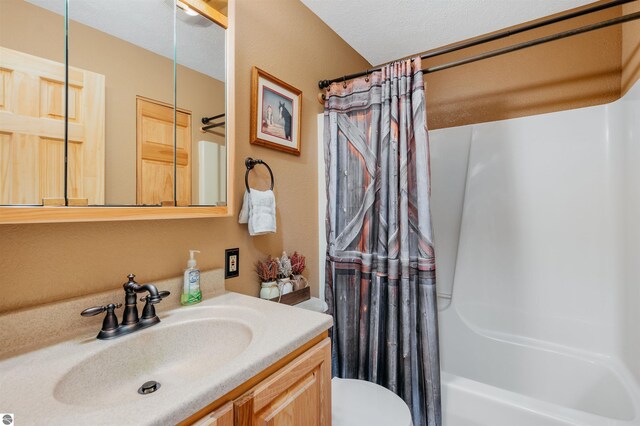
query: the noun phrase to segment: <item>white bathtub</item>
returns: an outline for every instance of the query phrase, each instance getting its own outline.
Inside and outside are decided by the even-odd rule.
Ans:
[[[615,359],[584,352],[573,351],[569,348],[530,341],[516,341],[513,336],[492,336],[474,329],[459,316],[454,303],[440,313],[443,406],[444,426],[623,426],[640,425],[640,391],[627,368]]]
[[[438,281],[443,404],[445,426],[640,426],[640,227],[640,82],[622,100],[606,105],[431,132],[432,170],[432,202]]]

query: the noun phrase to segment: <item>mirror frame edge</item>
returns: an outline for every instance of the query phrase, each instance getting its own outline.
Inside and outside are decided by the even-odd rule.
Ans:
[[[228,22],[229,18],[208,4],[203,0],[179,0],[188,6],[192,9],[214,22],[225,29],[229,29]],[[230,14],[229,10],[227,14]],[[227,7],[230,8],[230,5]]]
[[[133,206],[129,207],[84,207],[68,206],[62,207],[34,206],[0,206],[0,224],[59,223],[113,221],[150,220],[231,217],[235,206],[234,180],[235,166],[235,24],[235,0],[229,0],[228,4],[227,17],[201,0],[180,0],[199,13],[226,29],[225,45],[226,51],[226,84],[225,91],[227,104],[226,131],[227,159],[227,202],[225,206],[198,206],[182,207],[178,206],[156,207]]]

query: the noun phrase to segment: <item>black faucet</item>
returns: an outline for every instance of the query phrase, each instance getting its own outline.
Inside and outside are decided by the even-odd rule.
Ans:
[[[110,304],[106,306],[87,308],[80,314],[83,316],[93,316],[106,311],[107,313],[102,328],[97,337],[99,339],[110,339],[129,334],[135,331],[152,326],[160,322],[156,314],[154,305],[158,303],[164,298],[171,294],[167,291],[158,291],[155,285],[150,284],[140,285],[134,281],[135,275],[129,273],[127,282],[122,285],[125,291],[125,308],[122,321],[119,325],[114,310],[121,307],[121,304]],[[137,293],[148,292],[148,295],[139,300],[145,301],[142,318],[139,318],[137,306]]]
[[[134,281],[135,275],[130,273],[128,276],[128,282],[124,283],[123,287],[125,291],[125,309],[124,311],[122,325],[130,325],[138,323],[139,321],[137,305],[137,297],[136,293],[140,293],[145,291],[149,292],[147,303],[155,304],[160,302],[162,299],[159,295],[157,288],[151,284],[140,285]]]

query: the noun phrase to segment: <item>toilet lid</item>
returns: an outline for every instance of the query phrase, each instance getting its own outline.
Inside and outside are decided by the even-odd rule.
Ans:
[[[311,298],[307,300],[292,306],[304,309],[319,312],[324,313],[328,310],[328,306],[325,301],[315,297],[311,297]]]
[[[332,426],[413,426],[410,411],[405,402],[398,396],[382,386],[369,382],[361,380],[332,378]]]

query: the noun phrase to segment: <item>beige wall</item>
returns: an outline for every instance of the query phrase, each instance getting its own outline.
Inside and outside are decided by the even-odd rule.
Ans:
[[[620,96],[621,44],[621,25],[611,27],[529,48],[497,57],[426,75],[428,127],[435,129],[518,117],[601,104],[613,101]],[[596,22],[620,16],[621,8],[617,7],[598,13],[516,35],[500,40],[430,59],[423,65],[430,66],[437,65]]]
[[[0,5],[0,40],[3,46],[59,62],[64,63],[64,17],[29,4],[23,0],[1,0]],[[64,4],[64,0],[51,0],[52,3]]]
[[[622,76],[621,80],[623,94],[627,92],[640,77],[640,20],[636,20],[622,25]],[[623,11],[624,15],[636,12],[640,12],[640,2],[635,2],[623,5]]]
[[[308,257],[307,275],[310,279],[313,293],[317,294],[318,253],[317,246],[317,137],[316,116],[323,108],[316,100],[318,80],[364,69],[370,65],[297,0],[278,0],[278,8],[273,8],[273,1],[239,0],[237,6],[236,55],[236,175],[232,177],[235,183],[237,197],[241,198],[244,182],[243,160],[247,156],[261,158],[269,163],[275,173],[278,208],[278,233],[269,236],[249,237],[245,225],[239,225],[236,218],[156,221],[23,225],[0,225],[0,312],[117,287],[125,281],[126,274],[133,271],[142,282],[180,275],[186,264],[189,248],[202,250],[198,264],[204,269],[224,266],[224,248],[240,247],[240,277],[227,280],[227,289],[258,295],[258,284],[252,269],[255,259],[269,254],[278,255],[283,249],[300,251]],[[298,157],[249,144],[250,75],[253,64],[302,90],[302,155]]]
[[[192,112],[192,146],[191,151],[192,195],[192,204],[199,204],[198,197],[198,142],[204,140],[217,143],[225,146],[225,127],[216,128],[203,134],[200,130],[202,126],[201,118],[225,113],[225,87],[224,82],[214,79],[206,75],[180,65],[177,69],[177,106]]]
[[[173,103],[173,60],[164,57],[87,26],[71,21],[69,32],[70,41],[69,52],[69,65],[105,75],[106,91],[105,191],[107,204],[136,204],[136,95],[168,103]],[[21,0],[2,0],[0,19],[0,40],[3,46],[63,63],[64,42],[63,20],[61,16]],[[197,170],[197,140],[207,140],[224,144],[224,137],[199,133],[200,118],[224,112],[224,83],[183,66],[178,66],[178,107],[192,112],[192,158]],[[193,175],[193,194],[197,196],[197,175]],[[38,22],[38,31],[24,24],[26,22]]]

